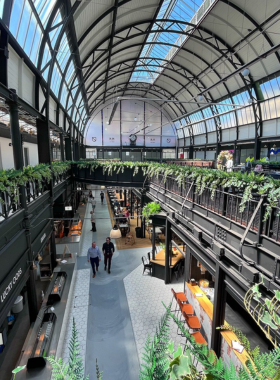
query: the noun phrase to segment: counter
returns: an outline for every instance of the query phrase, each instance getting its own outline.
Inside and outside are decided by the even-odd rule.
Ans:
[[[152,258],[150,261],[152,265],[152,276],[164,280],[165,278],[165,249],[164,249],[156,253],[154,261]],[[172,254],[171,265],[169,266],[170,270],[170,277],[172,280],[172,274],[174,271],[179,261],[184,259],[184,257],[182,253],[176,249],[175,252],[173,249],[173,253],[176,255]],[[182,249],[183,251],[183,247],[179,247]]]
[[[208,347],[210,348],[212,332],[213,305],[206,295],[199,286],[193,286],[188,283],[186,283],[185,293],[189,303],[193,306],[196,315],[199,319],[203,329],[203,333],[204,337],[208,343]],[[231,360],[234,365],[236,369],[243,366],[249,358],[249,356],[245,349],[243,351],[240,355],[237,351],[232,349],[231,344],[232,340],[236,340],[239,341],[236,335],[231,331],[221,331],[222,339],[221,356],[224,362],[229,366]],[[204,293],[203,297],[196,297],[195,294],[198,293]],[[225,320],[225,326],[227,323]]]
[[[56,355],[61,358],[65,337],[65,331],[69,318],[70,306],[72,299],[76,273],[76,257],[73,253],[71,257],[66,257],[67,263],[63,264],[61,262],[60,266],[55,268],[54,274],[57,272],[66,272],[67,275],[63,291],[61,295],[61,300],[53,304],[54,309],[55,307],[54,313],[56,317],[54,324],[53,332],[51,336],[49,349],[45,356]],[[33,349],[44,314],[47,303],[48,297],[52,290],[57,276],[54,275],[51,281],[45,296],[43,303],[36,320],[32,325],[29,332],[21,352],[22,352],[18,365],[21,366],[26,365]],[[46,365],[42,368],[24,369],[17,374],[17,380],[24,380],[28,379],[37,380],[50,380],[52,369],[50,364],[46,361]]]

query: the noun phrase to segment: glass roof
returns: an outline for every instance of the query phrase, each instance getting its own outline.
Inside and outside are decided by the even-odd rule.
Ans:
[[[156,69],[153,65],[164,65],[164,59],[169,61],[183,43],[187,36],[177,33],[155,32],[157,33],[150,33],[147,40],[147,44],[143,46],[141,54],[134,71],[130,79],[131,82],[144,82],[153,83],[156,79],[162,70],[162,66]],[[156,19],[167,19],[191,22],[195,24],[197,21],[196,15],[198,10],[204,2],[203,0],[165,0]],[[167,29],[172,23],[172,21],[168,22],[154,23],[152,29],[155,30]],[[172,24],[172,30],[182,31],[179,25]],[[206,0],[207,4],[211,5],[211,1]],[[166,44],[178,45],[175,47]],[[185,30],[190,27],[186,26]],[[152,58],[157,58],[157,60],[151,59]]]

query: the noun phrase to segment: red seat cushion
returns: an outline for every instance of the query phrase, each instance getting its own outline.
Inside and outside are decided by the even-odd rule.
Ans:
[[[176,293],[176,299],[181,301],[182,302],[187,302],[187,300],[186,295],[182,292],[178,292],[180,293]]]
[[[200,332],[195,332],[191,334],[194,338],[196,342],[196,343],[201,344],[207,344],[206,340],[204,338]]]
[[[182,307],[182,311],[183,311],[188,315],[193,315],[194,313],[192,305],[188,304],[184,304]]]
[[[201,327],[201,325],[197,316],[190,316],[188,317],[187,315],[186,321],[189,327],[189,328],[194,329],[200,329]]]

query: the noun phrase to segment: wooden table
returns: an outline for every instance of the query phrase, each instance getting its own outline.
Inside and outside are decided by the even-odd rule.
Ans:
[[[150,261],[152,265],[152,276],[156,277],[163,280],[165,279],[165,249],[164,249],[160,251],[155,255],[155,260],[151,259]],[[172,255],[171,265],[169,265],[170,271],[170,277],[172,280],[172,274],[174,271],[176,266],[179,262],[179,261],[184,259],[184,257],[182,253],[176,249],[176,251],[172,250],[172,252],[176,255]],[[183,251],[183,247],[179,247],[182,249]]]

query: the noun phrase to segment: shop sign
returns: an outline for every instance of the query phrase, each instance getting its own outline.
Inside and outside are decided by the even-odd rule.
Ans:
[[[46,233],[45,232],[41,238],[41,244],[43,242],[46,237]]]
[[[19,269],[15,275],[14,275],[12,279],[1,294],[0,298],[1,302],[2,304],[12,289],[13,287],[17,282],[22,274],[22,270],[20,267]]]
[[[72,211],[72,206],[65,206],[65,211]]]

